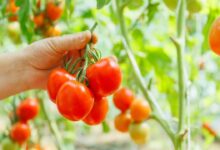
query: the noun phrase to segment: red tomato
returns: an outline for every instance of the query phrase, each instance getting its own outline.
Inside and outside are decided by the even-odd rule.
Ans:
[[[31,133],[29,126],[25,123],[19,122],[15,124],[14,124],[11,129],[10,131],[10,135],[12,139],[20,144],[25,143],[23,142],[27,141],[30,136],[30,131]]]
[[[89,125],[96,125],[101,123],[105,118],[108,112],[109,106],[108,107],[108,102],[107,98],[102,98],[98,100],[95,100],[94,105],[92,109],[86,118],[83,119],[84,122]]]
[[[88,79],[89,83],[89,88],[91,89],[95,96],[100,97],[104,97],[114,93],[119,87],[121,83],[122,78],[122,74],[119,66],[116,60],[112,57],[106,57],[108,58],[103,58],[94,64],[88,67],[86,75]]]
[[[75,80],[76,79],[65,70],[63,69],[56,69],[52,71],[49,77],[47,84],[47,90],[50,97],[53,102],[56,103],[56,97],[59,90],[62,85],[66,82],[71,80]]]
[[[44,25],[44,13],[40,13],[40,14],[34,16],[33,20],[36,26],[36,27],[40,27]]]
[[[130,108],[130,111],[132,119],[136,122],[140,122],[146,119],[148,119],[151,113],[151,110],[149,105],[147,101],[139,99],[137,99],[133,101]]]
[[[211,48],[212,51],[218,55],[220,55],[220,17],[218,18],[217,18],[215,22],[213,24],[210,30],[209,37],[209,44]]]
[[[13,22],[18,20],[18,17],[16,13],[17,13],[19,9],[20,8],[16,6],[15,1],[16,0],[10,0],[8,4],[7,5],[6,11],[9,13],[10,13],[10,17],[7,19],[11,22]]]
[[[60,89],[57,96],[57,106],[60,113],[66,118],[70,120],[75,121],[82,119],[83,119],[88,115],[92,108],[94,104],[94,99],[89,89],[83,84],[77,81],[69,81],[65,83],[64,83]]]
[[[63,11],[61,7],[58,5],[57,5],[53,2],[48,2],[46,8],[47,17],[51,20],[54,21],[60,18],[62,14],[62,10]]]
[[[130,89],[124,88],[122,88],[116,92],[113,97],[113,101],[115,106],[123,112],[127,110],[127,108],[128,110],[130,106],[135,97],[134,96],[132,92],[133,91],[128,90]]]
[[[32,98],[28,98],[26,99],[20,103],[21,104],[17,107],[16,111],[17,115],[21,121],[25,122],[32,119],[36,117],[39,111],[39,105],[37,99]]]
[[[127,132],[129,128],[129,124],[130,125],[132,120],[130,114],[126,113],[121,113],[115,117],[114,121],[114,125],[117,130],[121,132]]]

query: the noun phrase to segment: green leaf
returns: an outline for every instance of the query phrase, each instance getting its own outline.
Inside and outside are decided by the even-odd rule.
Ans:
[[[102,8],[110,2],[112,0],[97,0],[97,8],[100,9]]]
[[[103,131],[104,133],[108,133],[110,131],[110,127],[109,126],[106,122],[107,121],[103,121],[102,124]]]

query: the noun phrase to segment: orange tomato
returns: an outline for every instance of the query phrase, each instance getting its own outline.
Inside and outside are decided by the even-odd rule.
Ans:
[[[49,26],[44,34],[47,38],[48,37],[58,36],[62,33],[61,32],[58,28],[51,26],[50,27]]]
[[[40,27],[43,26],[44,22],[44,13],[41,13],[35,16],[34,17],[33,21],[34,21],[36,27]]]
[[[117,130],[121,132],[127,132],[129,128],[129,124],[130,126],[132,119],[131,121],[131,117],[129,113],[121,113],[115,117],[114,121],[114,125]]]
[[[209,37],[209,44],[212,51],[218,55],[220,55],[220,17],[218,18],[217,18],[215,22],[213,24],[210,30]]]
[[[6,12],[8,12],[10,15],[11,16],[7,19],[11,22],[13,22],[18,20],[18,18],[17,14],[16,14],[19,9],[19,7],[17,7],[14,0],[10,0],[8,4],[7,3]]]
[[[149,104],[145,101],[143,100],[137,99],[133,101],[130,108],[130,111],[132,119],[136,122],[140,122],[144,120],[149,118],[151,111]]]

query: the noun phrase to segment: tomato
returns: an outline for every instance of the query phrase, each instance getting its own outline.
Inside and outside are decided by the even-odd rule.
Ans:
[[[20,44],[22,40],[21,39],[21,33],[20,24],[17,22],[12,22],[8,24],[7,29],[8,35],[12,41],[13,42],[16,44]]]
[[[130,89],[124,88],[122,88],[116,92],[113,97],[113,101],[115,106],[123,112],[130,108],[130,106],[135,97],[134,96],[132,92],[133,91],[128,90]]]
[[[130,108],[130,111],[132,119],[136,122],[140,122],[144,120],[149,118],[151,111],[149,104],[145,101],[143,100],[137,99],[133,101]]]
[[[39,13],[41,14],[35,15],[33,20],[35,24],[36,27],[40,27],[43,26],[44,22],[44,13]]]
[[[18,144],[15,143],[8,138],[7,138],[2,141],[1,142],[1,147],[2,149],[0,150],[19,150],[19,148]]]
[[[94,105],[92,109],[88,115],[83,120],[86,124],[91,125],[97,125],[101,123],[105,118],[108,112],[109,106],[108,107],[108,102],[107,98],[103,98],[99,99],[97,101],[97,98],[94,102]]]
[[[190,12],[188,13],[194,14],[192,13],[196,13],[200,11],[201,11],[202,7],[201,0],[187,0],[187,10]]]
[[[57,5],[53,2],[48,2],[46,8],[47,17],[51,20],[54,21],[60,18],[62,14],[62,10],[63,11],[61,7],[62,6]]]
[[[210,30],[209,37],[209,44],[212,51],[218,55],[220,55],[220,17],[218,17],[214,22]]]
[[[201,0],[186,0],[187,8],[187,9],[191,14],[199,12],[202,8]],[[176,9],[178,4],[178,0],[163,0],[165,4],[170,10],[174,10]]]
[[[77,81],[76,81],[72,80],[74,81],[69,81],[63,84],[58,93],[57,98],[57,106],[60,113],[66,118],[70,120],[75,121],[82,119],[84,119],[89,113],[91,111],[94,104],[94,99],[89,89],[83,84]]]
[[[111,57],[106,57],[108,58],[103,58],[94,64],[89,66],[87,69],[86,75],[89,82],[89,88],[91,89],[95,96],[102,97],[104,97],[114,93],[119,87],[121,83],[122,78],[122,74],[119,66],[115,58]]]
[[[60,29],[58,29],[58,28],[53,26],[49,26],[44,33],[44,36],[47,37],[59,36],[61,33]]]
[[[49,76],[47,84],[47,90],[50,97],[53,102],[56,103],[56,97],[59,90],[62,85],[66,82],[71,80],[75,80],[76,79],[65,70],[60,68],[58,69],[53,70]]]
[[[178,0],[163,0],[163,1],[167,7],[171,10],[175,10],[177,6],[178,2]]]
[[[132,119],[131,121],[131,117],[129,113],[124,113],[126,112],[122,113],[121,113],[115,117],[114,121],[114,125],[117,130],[121,132],[127,132],[129,127],[129,124],[130,126]]]
[[[129,127],[129,133],[132,140],[137,144],[144,144],[148,141],[149,135],[149,127],[147,123],[145,122],[141,122],[143,123],[132,123]]]
[[[16,142],[20,144],[21,144],[27,141],[30,136],[30,131],[31,133],[29,126],[25,123],[19,122],[15,124],[14,124],[11,129],[10,132],[10,137]]]
[[[7,5],[6,12],[8,12],[10,16],[8,19],[10,22],[13,22],[18,20],[18,16],[16,15],[17,11],[18,13],[19,7],[16,6],[15,1],[16,0],[10,0],[8,4]]]
[[[24,100],[23,100],[19,105],[16,110],[17,115],[21,121],[25,122],[34,118],[38,115],[39,109],[39,107],[38,100],[33,98],[28,98]]]

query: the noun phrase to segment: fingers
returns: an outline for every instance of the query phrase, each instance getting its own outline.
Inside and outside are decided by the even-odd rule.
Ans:
[[[86,31],[75,34],[67,35],[59,37],[56,37],[45,39],[47,44],[55,51],[59,53],[64,53],[66,51],[78,50],[83,49],[86,45],[91,39],[91,32],[89,31]]]

